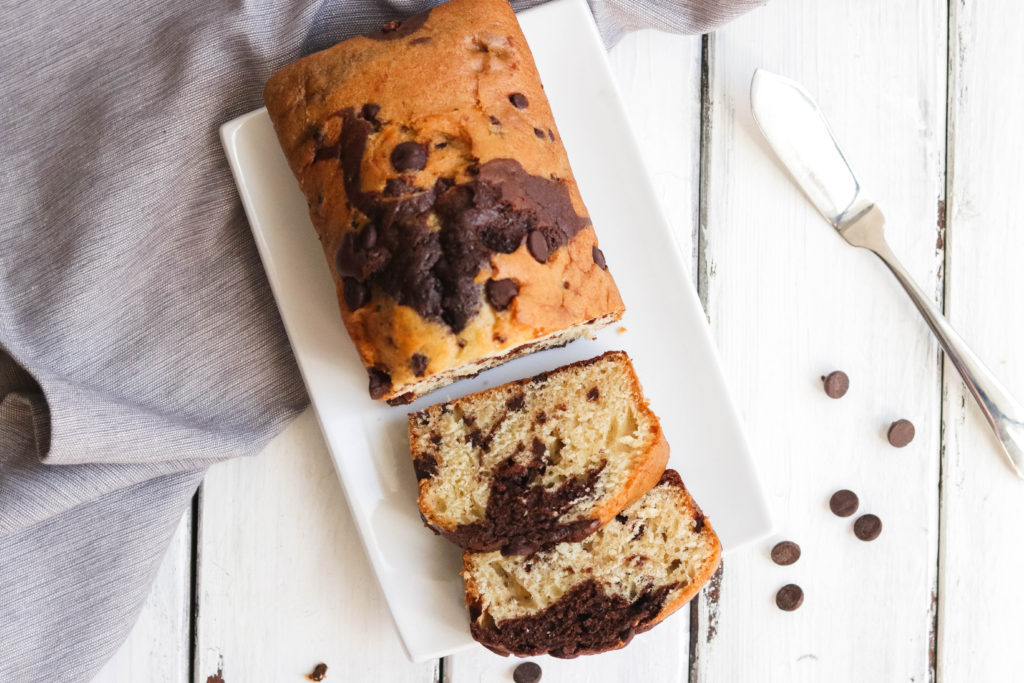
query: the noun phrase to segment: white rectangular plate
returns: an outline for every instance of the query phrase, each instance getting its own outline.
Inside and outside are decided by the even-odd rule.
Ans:
[[[654,410],[661,418],[672,452],[669,466],[676,468],[714,525],[727,551],[771,533],[771,524],[765,499],[735,410],[725,387],[705,316],[650,183],[610,73],[604,49],[585,0],[557,0],[519,15],[542,78],[581,192],[628,310],[621,325],[604,330],[596,340],[579,340],[563,348],[536,353],[438,391],[407,407],[390,407],[367,397],[367,376],[342,323],[329,269],[309,218],[307,206],[279,146],[266,110],[255,111],[225,124],[220,133],[282,318],[367,552],[407,650],[415,662],[448,655],[472,645],[463,598],[459,549],[423,528],[416,505],[417,486],[409,454],[406,414],[426,406],[619,348],[630,354]]]

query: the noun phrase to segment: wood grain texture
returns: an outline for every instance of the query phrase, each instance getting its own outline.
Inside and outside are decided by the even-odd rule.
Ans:
[[[1024,22],[1024,5],[1014,0],[954,0],[951,10],[949,209],[947,223],[947,317],[1018,400],[1024,400],[1024,321],[1020,307],[1024,276],[1018,262],[1024,243],[1014,202],[1024,184],[1024,128],[1020,125],[1024,104],[1024,52],[1019,39]],[[975,402],[952,365],[947,362],[944,377],[944,448],[939,608],[938,679],[943,682],[1020,680],[1022,623],[1024,548],[1024,484],[1009,470]]]
[[[610,53],[613,72],[653,181],[685,262],[695,263],[698,188],[701,42],[699,37],[676,36],[650,31],[627,35]],[[570,660],[560,660],[548,657],[535,658],[543,667],[544,679],[564,683],[595,683],[599,681],[646,681],[662,683],[686,680],[688,668],[689,608],[684,608],[651,631],[636,637],[628,647],[620,651]],[[452,683],[494,683],[511,681],[511,671],[523,660],[499,657],[480,647],[445,659],[445,681]],[[597,230],[625,229],[629,226],[597,226]]]
[[[185,513],[174,534],[149,595],[127,640],[93,679],[93,683],[120,683],[128,681],[145,681],[153,683],[189,683],[189,644],[191,601],[190,593],[192,560],[191,553],[192,516],[190,511]]]
[[[227,683],[251,681],[300,681],[319,661],[329,665],[328,680],[430,683],[436,680],[436,664],[412,665],[407,658],[368,562],[313,413],[309,408],[256,457],[233,460],[212,467],[201,488],[197,578],[199,602],[196,653],[196,681],[201,682],[220,668]]]
[[[887,214],[891,245],[926,291],[940,291],[942,252],[936,249],[937,204],[944,198],[946,4],[937,0],[893,2],[777,0],[717,32],[710,48],[709,139],[705,152],[702,276],[706,284],[706,306],[731,389],[738,402],[774,513],[779,537],[726,558],[718,599],[700,606],[694,681],[927,681],[937,552],[937,489],[940,446],[939,363],[936,343],[899,286],[874,256],[845,244],[820,218],[777,163],[754,124],[749,109],[749,80],[758,66],[802,82],[821,105],[866,188]],[[879,514],[885,526],[880,539],[866,544],[852,534],[852,519],[832,516],[827,499],[839,488],[850,488],[860,496],[861,512]],[[909,447],[896,451],[884,440],[887,425],[901,416],[914,421],[918,436]],[[785,538],[799,542],[804,554],[796,564],[779,568],[768,559],[772,544]],[[838,401],[825,396],[820,377],[833,369],[844,369],[852,379],[849,393]],[[777,589],[791,582],[802,586],[806,595],[800,610],[784,613],[773,604]]]

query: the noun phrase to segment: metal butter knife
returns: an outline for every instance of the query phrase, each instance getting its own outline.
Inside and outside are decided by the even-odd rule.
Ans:
[[[849,244],[871,250],[885,263],[909,295],[978,403],[999,441],[1011,465],[1019,476],[1024,477],[1024,410],[969,347],[916,284],[894,255],[884,238],[884,216],[877,206],[865,195],[820,109],[811,97],[798,83],[758,68],[752,79],[750,98],[754,118],[775,153],[815,207]]]

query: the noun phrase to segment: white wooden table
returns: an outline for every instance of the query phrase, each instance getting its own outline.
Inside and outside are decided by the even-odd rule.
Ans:
[[[1011,210],[1024,185],[1024,47],[1024,4],[1016,0],[776,0],[706,39],[647,33],[631,35],[611,52],[616,75],[680,246],[689,261],[770,498],[780,536],[800,543],[804,556],[792,567],[777,567],[767,558],[772,542],[727,555],[722,576],[691,605],[620,652],[571,661],[541,658],[545,681],[1022,681],[1024,580],[1024,485],[1004,466],[977,408],[897,284],[872,256],[849,247],[826,227],[774,162],[752,124],[747,95],[750,74],[757,65],[797,79],[816,95],[857,170],[888,216],[890,241],[910,270],[1006,384],[1024,396],[1024,270],[1016,264],[1024,249],[1024,230]],[[299,681],[321,660],[330,666],[327,681],[508,681],[515,663],[478,650],[422,666],[409,664],[370,571],[312,414],[306,411],[259,456],[213,466],[168,553],[153,592],[131,636],[96,680],[201,683],[221,668],[226,682]],[[850,521],[831,516],[826,501],[837,488],[852,488],[885,525],[880,539],[867,544],[853,537]],[[851,375],[852,390],[839,402],[824,397],[818,376],[837,367]],[[914,421],[918,437],[898,451],[884,441],[885,426],[900,416]],[[792,581],[805,588],[805,604],[793,614],[779,611],[772,602],[777,588]]]

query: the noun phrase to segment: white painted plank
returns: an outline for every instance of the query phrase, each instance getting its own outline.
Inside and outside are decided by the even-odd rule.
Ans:
[[[612,67],[651,175],[685,261],[690,264],[696,257],[696,218],[698,190],[701,38],[669,35],[652,31],[645,31],[627,36],[610,53]],[[560,660],[548,657],[537,658],[544,671],[544,679],[563,683],[611,681],[683,681],[687,679],[689,638],[689,608],[684,608],[649,633],[640,635],[626,648],[616,652],[570,660]],[[445,659],[445,679],[452,683],[511,681],[511,672],[521,660],[498,657],[481,647]],[[597,226],[598,232],[616,227]],[[614,140],[599,144],[615,144]]]
[[[328,680],[375,681],[428,683],[436,680],[435,664],[414,665],[408,661],[378,586],[372,574],[313,413],[308,409],[257,457],[238,459],[212,467],[201,488],[197,578],[199,601],[195,680],[200,683],[221,668],[226,682],[301,680],[319,661],[328,664]]]
[[[947,316],[977,352],[1019,400],[1024,400],[1024,323],[1019,302],[1024,291],[1024,274],[1018,262],[1024,250],[1024,238],[1015,202],[1024,183],[1024,129],[1020,124],[1024,105],[1024,55],[1019,34],[1024,24],[1024,6],[1016,0],[954,1],[952,7],[950,106],[950,197],[947,230]],[[1020,647],[1024,633],[1020,614],[1024,601],[1024,544],[1024,485],[1005,464],[982,416],[951,363],[945,367],[941,561],[940,566],[938,666],[940,682],[1021,680]]]
[[[936,248],[937,206],[944,189],[946,2],[918,0],[897,3],[856,0],[777,0],[717,32],[711,47],[710,142],[707,150],[705,241],[702,256],[707,309],[730,384],[745,420],[781,535],[802,545],[803,557],[792,567],[774,566],[768,556],[772,541],[726,558],[719,600],[700,607],[695,681],[927,681],[937,552],[937,485],[940,446],[939,368],[936,344],[897,283],[870,253],[847,246],[817,215],[775,161],[750,116],[748,92],[752,71],[759,66],[801,81],[821,104],[862,180],[888,216],[890,243],[926,291],[938,291],[942,254]],[[881,538],[869,544],[854,538],[851,519],[833,517],[826,504],[832,492],[848,487],[860,495],[861,513],[877,513],[885,523]],[[884,440],[888,423],[903,416],[914,421],[918,438],[900,451]],[[851,375],[852,388],[841,401],[825,397],[819,377],[836,368]],[[791,581],[804,587],[804,606],[791,614],[775,608],[775,591]]]
[[[189,671],[189,651],[192,517],[190,510],[184,514],[174,535],[145,604],[127,640],[93,679],[93,683],[121,683],[127,681],[145,681],[153,683],[188,683]]]

